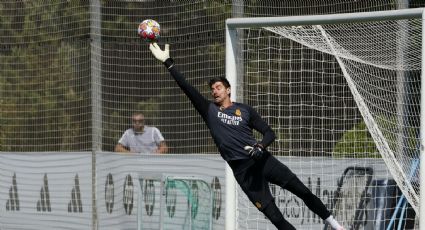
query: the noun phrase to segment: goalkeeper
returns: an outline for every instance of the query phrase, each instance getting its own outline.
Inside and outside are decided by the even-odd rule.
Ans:
[[[185,79],[177,69],[169,55],[169,45],[165,44],[165,50],[161,50],[157,43],[150,44],[150,49],[154,56],[165,65],[179,86],[188,97],[207,125],[223,159],[227,162],[232,169],[237,182],[253,204],[279,229],[295,229],[290,223],[286,221],[274,201],[269,188],[269,182],[280,186],[302,199],[309,209],[325,220],[335,229],[340,230],[344,229],[334,218],[319,198],[312,193],[298,178],[290,169],[279,161],[265,149],[275,140],[275,135],[270,127],[253,108],[245,104],[230,101],[230,85],[226,78],[222,77],[211,79],[209,83],[212,96],[212,101],[207,100],[191,85]],[[259,131],[263,136],[261,141],[257,142],[253,134],[253,129]]]

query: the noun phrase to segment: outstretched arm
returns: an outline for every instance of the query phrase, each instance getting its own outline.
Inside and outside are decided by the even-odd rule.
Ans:
[[[199,91],[192,86],[192,85],[188,83],[184,77],[177,69],[174,65],[174,61],[169,55],[169,46],[170,45],[166,44],[164,50],[161,50],[157,43],[151,43],[149,48],[154,56],[165,65],[178,85],[189,98],[196,109],[204,118],[208,109],[209,101],[199,93]]]

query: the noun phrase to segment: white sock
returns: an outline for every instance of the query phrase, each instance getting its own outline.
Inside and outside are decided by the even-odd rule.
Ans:
[[[329,223],[333,229],[337,229],[342,227],[334,218],[331,214],[326,220],[328,224]]]

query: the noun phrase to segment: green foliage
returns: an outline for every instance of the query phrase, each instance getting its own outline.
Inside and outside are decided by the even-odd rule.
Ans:
[[[373,140],[370,135],[364,122],[361,122],[356,125],[350,130],[344,133],[342,137],[339,142],[335,146],[333,152],[335,157],[341,157],[364,158],[380,158],[379,153]]]
[[[377,116],[375,119],[377,125],[388,144],[388,147],[394,152],[404,151],[404,153],[409,152],[418,152],[419,141],[419,128],[412,124],[405,123],[412,120],[402,120],[398,121],[397,117],[387,116]],[[343,157],[368,158],[370,157],[379,159],[380,155],[372,138],[364,122],[361,122],[345,133],[344,134],[339,142],[334,146],[334,155]],[[400,123],[404,123],[403,127],[400,127]],[[402,143],[400,143],[400,136],[402,136]]]
[[[80,60],[89,58],[89,42],[84,40],[87,29],[88,7],[79,1],[59,1],[54,4],[48,4],[44,1],[25,1],[13,3],[0,3],[0,10],[2,14],[7,13],[8,8],[16,9],[10,17],[1,17],[0,30],[4,33],[0,36],[0,40],[8,49],[1,50],[0,57],[0,94],[1,99],[0,108],[0,145],[0,151],[31,151],[80,150],[89,148],[87,116],[90,100],[88,78],[84,80],[81,76],[89,76],[87,64],[77,66],[73,63],[88,63]]]
[[[160,110],[160,104],[158,98],[158,97],[154,98],[150,98],[144,101],[139,101],[136,105],[136,106],[135,110],[143,113],[147,119],[148,120],[152,121],[157,118]]]

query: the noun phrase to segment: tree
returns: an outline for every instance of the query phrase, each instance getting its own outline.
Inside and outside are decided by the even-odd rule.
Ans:
[[[0,10],[4,15],[9,13],[10,17],[1,17],[0,28],[1,35],[0,40],[4,47],[0,54],[1,69],[0,74],[0,90],[2,101],[0,105],[1,141],[0,151],[35,151],[76,150],[87,149],[90,145],[90,126],[88,121],[90,97],[88,92],[89,86],[89,42],[87,38],[88,32],[88,3],[79,1],[57,1],[53,2],[39,1],[0,2]]]
[[[366,157],[379,158],[380,156],[375,144],[366,127],[366,124],[362,121],[356,125],[350,130],[345,132],[339,142],[335,145],[333,153],[338,157],[364,158]]]

